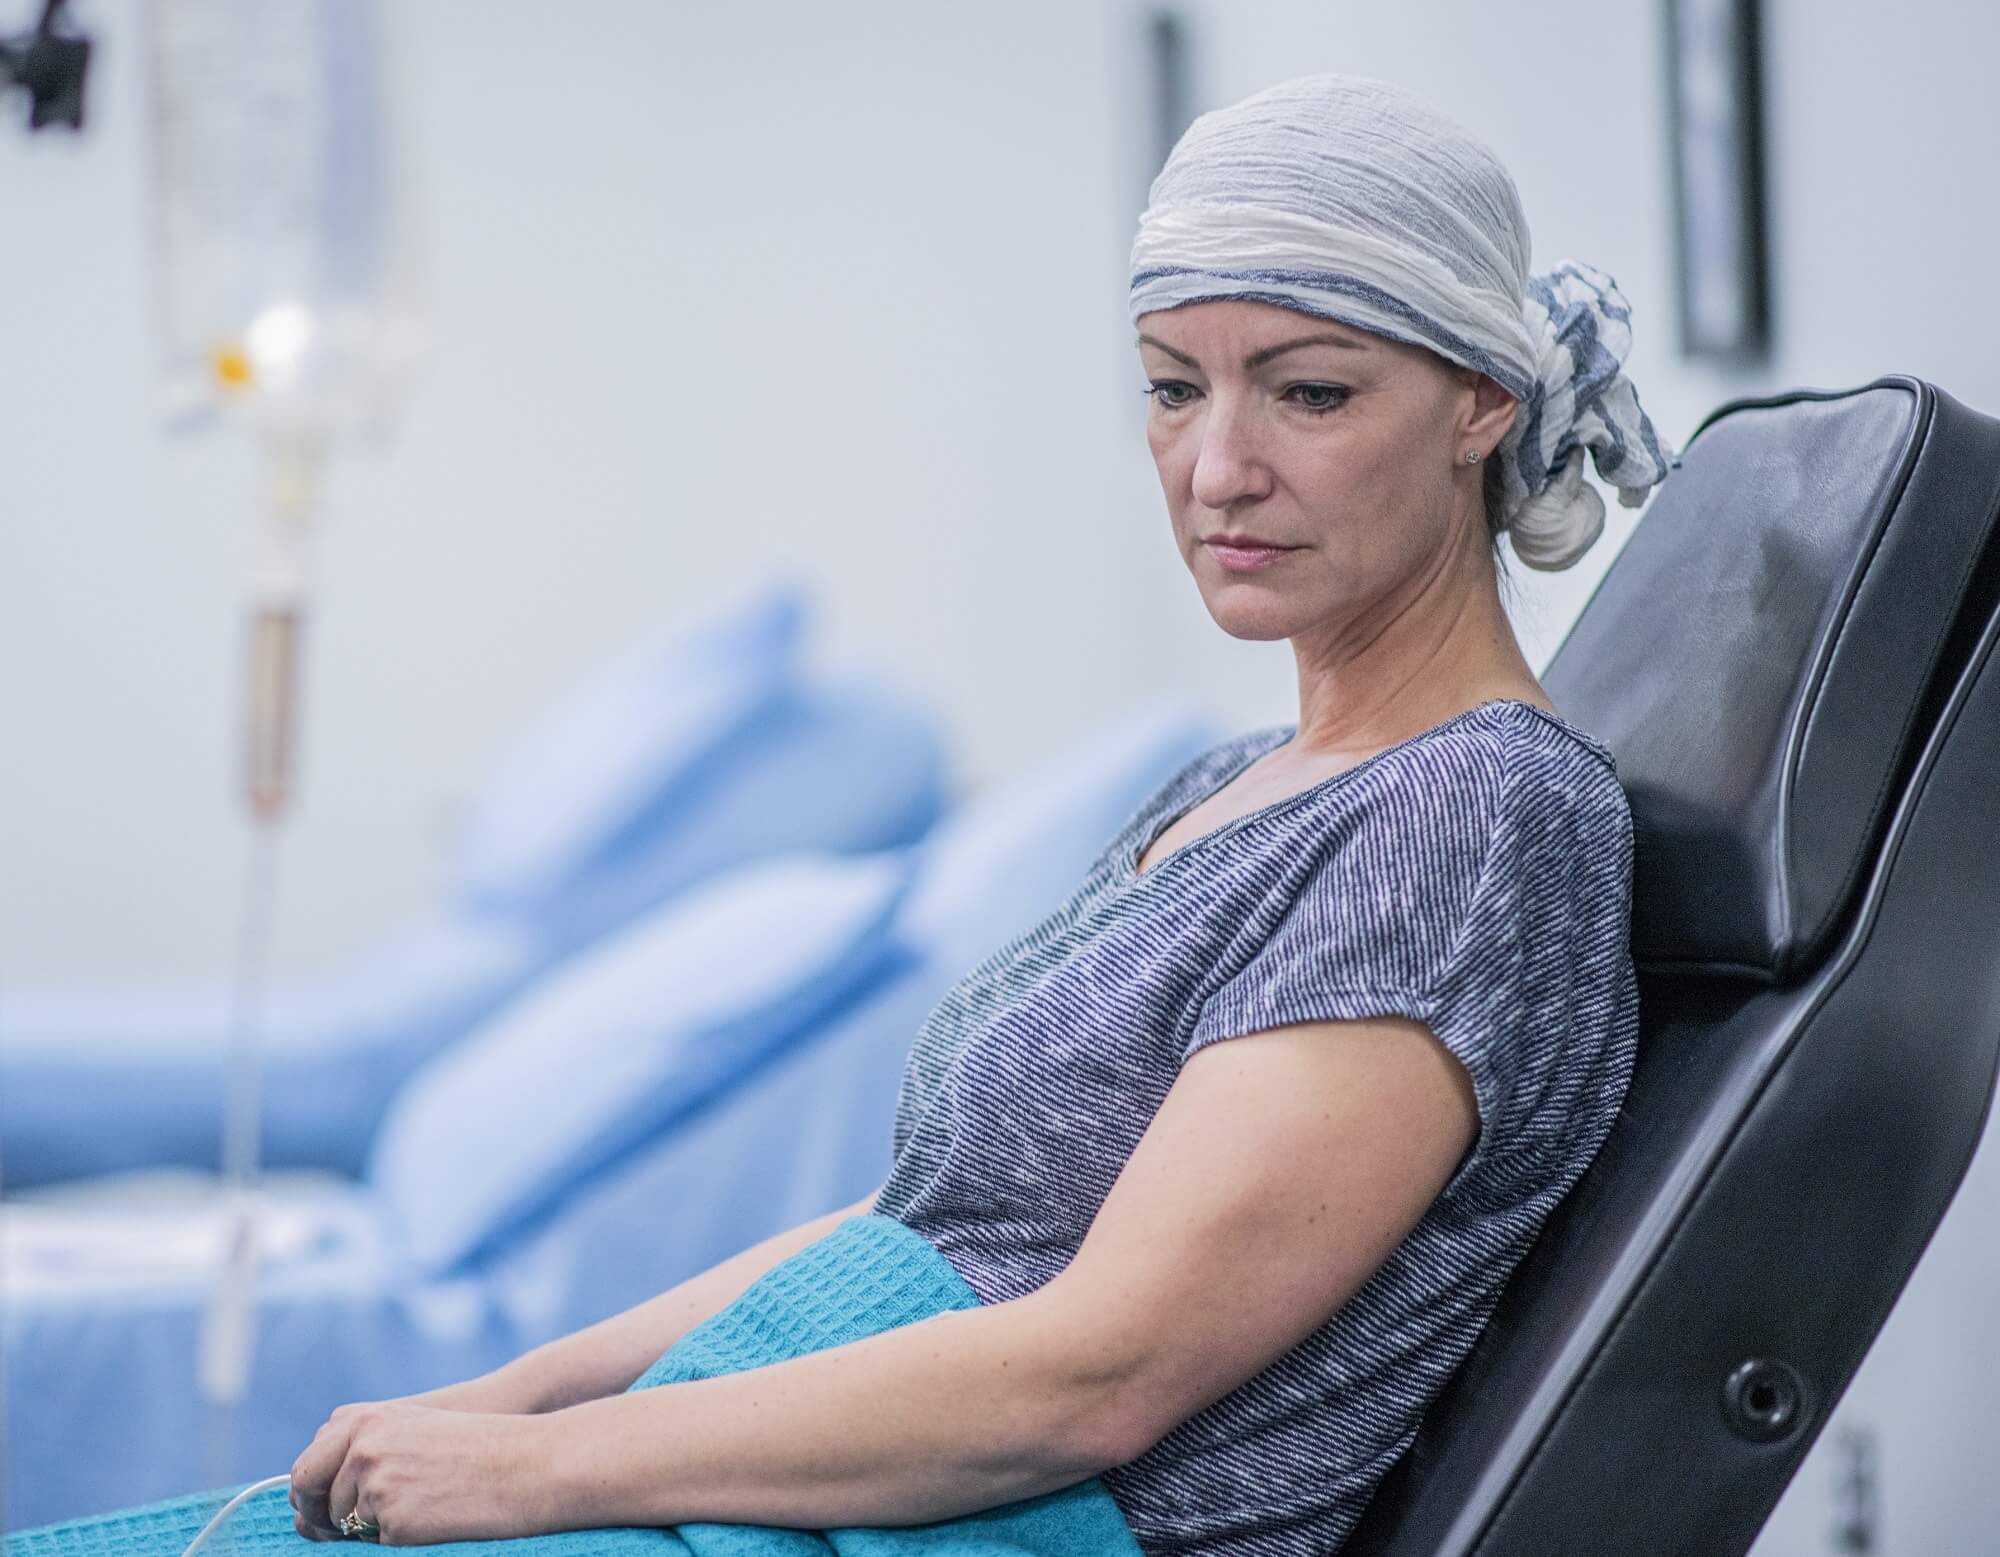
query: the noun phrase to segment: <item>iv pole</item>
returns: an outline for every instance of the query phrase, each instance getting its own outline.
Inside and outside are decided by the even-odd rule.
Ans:
[[[262,1112],[259,1026],[275,897],[277,828],[292,806],[309,530],[326,440],[342,427],[373,422],[422,348],[420,319],[381,113],[374,0],[155,0],[151,10],[155,125],[169,357],[179,377],[170,403],[237,409],[260,433],[267,483],[253,578],[242,782],[253,828],[227,1035],[222,1158],[227,1231],[222,1270],[202,1323],[195,1367],[203,1395],[215,1406],[210,1444],[218,1480],[229,1479],[235,1409],[247,1392],[256,1323],[256,1189]],[[19,88],[29,96],[28,128],[81,128],[92,42],[71,24],[66,0],[46,0],[37,27],[21,37],[0,37],[0,101]],[[286,226],[299,211],[317,212],[316,224]],[[0,1396],[0,1466],[4,1466],[5,1408]],[[262,116],[253,124],[239,112],[247,102]]]
[[[147,9],[160,291],[172,406],[226,411],[253,430],[264,461],[266,486],[255,533],[242,782],[252,831],[225,1051],[222,1163],[227,1248],[199,1333],[195,1377],[211,1412],[212,1480],[230,1479],[240,1407],[249,1390],[254,1353],[262,1102],[262,1006],[276,889],[278,828],[293,806],[309,536],[325,448],[347,428],[378,422],[421,344],[404,202],[389,122],[377,0],[152,0]]]
[[[262,1097],[261,1030],[276,887],[278,827],[292,809],[309,535],[326,444],[346,428],[376,420],[420,343],[403,224],[372,0],[154,0],[149,9],[159,250],[173,404],[230,411],[257,435],[267,482],[255,536],[242,783],[252,831],[226,1043],[222,1157],[227,1249],[199,1334],[195,1376],[211,1412],[212,1481],[231,1477],[239,1406],[249,1391],[254,1351]]]

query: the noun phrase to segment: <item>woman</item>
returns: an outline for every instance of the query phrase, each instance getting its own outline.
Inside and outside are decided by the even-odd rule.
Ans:
[[[1145,1553],[1318,1554],[1334,1549],[1474,1338],[1512,1267],[1603,1140],[1629,1079],[1637,1017],[1628,936],[1631,823],[1608,751],[1560,718],[1517,646],[1499,598],[1498,534],[1531,566],[1567,566],[1602,527],[1582,457],[1635,504],[1669,464],[1620,367],[1626,307],[1607,277],[1575,264],[1529,278],[1529,235],[1511,179],[1489,151],[1406,91],[1350,77],[1287,82],[1194,124],[1155,181],[1134,249],[1131,306],[1151,403],[1147,430],[1180,550],[1215,621],[1235,638],[1290,640],[1299,667],[1297,725],[1236,738],[1195,760],[1142,806],[1065,905],[963,979],[924,1023],[899,1098],[893,1172],[870,1200],[778,1236],[665,1294],[471,1382],[407,1400],[341,1408],[294,1464],[291,1499],[301,1533],[417,1542],[616,1525],[894,1526],[951,1519],[1099,1477]],[[890,1218],[946,1256],[979,1303],[767,1368],[623,1394],[660,1351],[854,1213]]]

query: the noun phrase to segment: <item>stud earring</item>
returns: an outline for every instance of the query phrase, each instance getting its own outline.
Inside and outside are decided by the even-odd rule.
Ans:
[[[1465,453],[1464,459],[1467,464],[1476,464],[1481,457],[1480,451],[1470,450]]]

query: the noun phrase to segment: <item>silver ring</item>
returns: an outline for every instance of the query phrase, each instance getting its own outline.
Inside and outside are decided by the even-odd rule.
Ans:
[[[372,1541],[379,1537],[380,1527],[376,1522],[361,1518],[357,1510],[340,1517],[336,1524],[341,1534],[347,1538]]]

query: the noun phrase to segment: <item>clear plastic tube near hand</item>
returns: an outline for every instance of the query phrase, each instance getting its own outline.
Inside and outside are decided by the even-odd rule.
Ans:
[[[236,1404],[246,1395],[254,1345],[257,1266],[257,1208],[262,1106],[260,1018],[268,972],[270,932],[275,913],[276,829],[291,800],[304,608],[308,592],[307,540],[321,458],[320,439],[307,431],[269,429],[266,434],[269,482],[253,577],[244,780],[253,831],[228,1037],[222,1161],[227,1227],[223,1266],[204,1314],[196,1371],[204,1398],[217,1405]],[[216,1473],[226,1474],[226,1454],[218,1450]]]
[[[233,1514],[254,1496],[273,1487],[289,1485],[289,1475],[281,1474],[264,1479],[244,1488],[228,1501],[203,1527],[184,1551],[181,1557],[195,1557]]]

